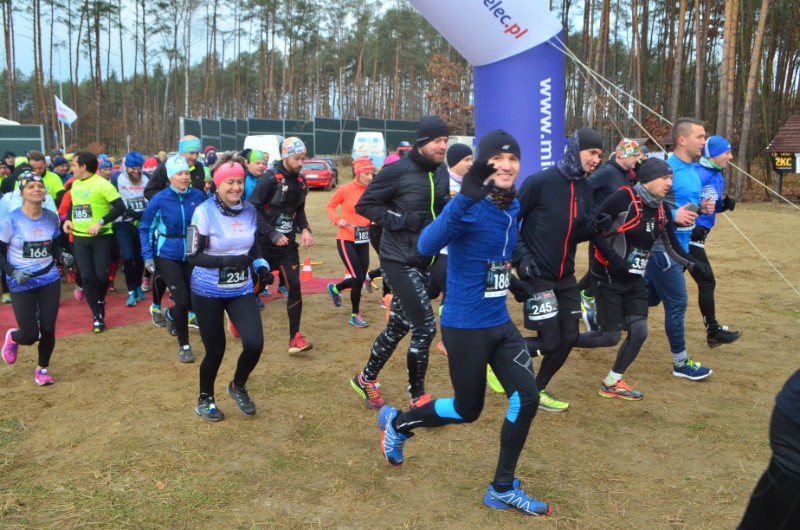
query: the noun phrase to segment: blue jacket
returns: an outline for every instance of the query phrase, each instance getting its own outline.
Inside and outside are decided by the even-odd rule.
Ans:
[[[185,241],[186,227],[190,224],[195,208],[201,204],[205,199],[204,193],[190,186],[185,192],[179,192],[170,185],[153,196],[143,214],[139,226],[143,259],[152,259],[156,256],[177,261],[185,261]]]
[[[723,201],[725,184],[724,180],[724,176],[721,170],[711,167],[707,161],[705,165],[702,158],[700,162],[693,163],[693,167],[699,176],[701,181],[701,194],[703,198],[709,198],[715,201],[715,214],[702,214],[698,216],[696,224],[710,230],[715,224],[716,213],[724,211],[722,205]]]
[[[673,154],[667,161],[674,171],[673,185],[664,202],[671,210],[673,220],[676,210],[690,202],[698,206],[700,205],[701,187],[700,179],[692,164],[683,161]],[[694,225],[686,227],[675,225],[676,236],[682,247],[687,253],[692,230]],[[663,250],[663,244],[658,240],[654,246],[655,250]]]
[[[490,262],[507,262],[509,271],[511,255],[517,240],[517,225],[516,220],[519,210],[519,202],[515,199],[508,209],[504,210],[494,205],[488,197],[477,203],[460,192],[448,202],[439,216],[421,232],[418,242],[418,249],[421,255],[435,255],[447,245],[449,257],[447,268],[447,299],[441,318],[441,325],[456,328],[477,329],[502,325],[511,320],[508,313],[505,293],[497,293],[492,297],[485,297]]]

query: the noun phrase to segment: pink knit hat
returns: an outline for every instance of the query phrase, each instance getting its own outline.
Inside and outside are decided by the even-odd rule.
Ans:
[[[245,178],[245,169],[237,162],[225,162],[213,171],[213,179],[216,186],[220,186],[221,183],[227,179],[237,177]]]

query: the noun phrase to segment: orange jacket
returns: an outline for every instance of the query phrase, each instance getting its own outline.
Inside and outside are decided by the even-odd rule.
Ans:
[[[334,193],[327,205],[326,209],[331,220],[336,226],[342,218],[350,225],[354,225],[364,227],[368,227],[370,223],[369,219],[358,214],[355,210],[355,205],[361,197],[366,187],[355,180],[347,184],[340,186]],[[337,239],[351,241],[355,241],[353,226],[346,226],[340,227],[337,233]],[[343,215],[339,216],[336,210],[339,205]]]

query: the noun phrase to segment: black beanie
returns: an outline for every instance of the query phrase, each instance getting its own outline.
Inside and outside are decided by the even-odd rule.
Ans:
[[[416,146],[420,147],[437,138],[444,136],[450,136],[449,127],[445,121],[436,116],[424,116],[418,123],[416,129]]]
[[[579,143],[579,150],[598,149],[602,150],[603,146],[602,137],[594,130],[588,127],[582,127],[577,132]]]
[[[473,155],[472,149],[465,144],[459,143],[455,143],[449,147],[446,153],[446,159],[448,167],[453,167],[469,156]]]
[[[638,181],[643,184],[668,175],[673,175],[673,170],[669,164],[662,160],[657,158],[647,158],[641,165],[638,172]]]
[[[481,139],[478,148],[478,156],[479,160],[486,162],[494,156],[500,153],[512,153],[521,159],[520,147],[516,139],[509,133],[501,129],[498,129],[485,134]]]

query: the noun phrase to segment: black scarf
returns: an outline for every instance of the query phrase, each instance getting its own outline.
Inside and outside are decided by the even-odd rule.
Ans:
[[[502,189],[492,185],[488,195],[494,205],[504,210],[509,208],[517,194],[517,189],[513,185],[507,189]]]
[[[233,206],[227,206],[220,198],[218,193],[215,193],[214,198],[215,205],[216,205],[222,215],[231,217],[238,216],[243,210],[243,200],[240,198],[238,203]]]
[[[425,171],[428,172],[435,172],[440,164],[432,161],[427,158],[419,152],[418,148],[414,148],[409,152],[408,156],[410,160]]]

